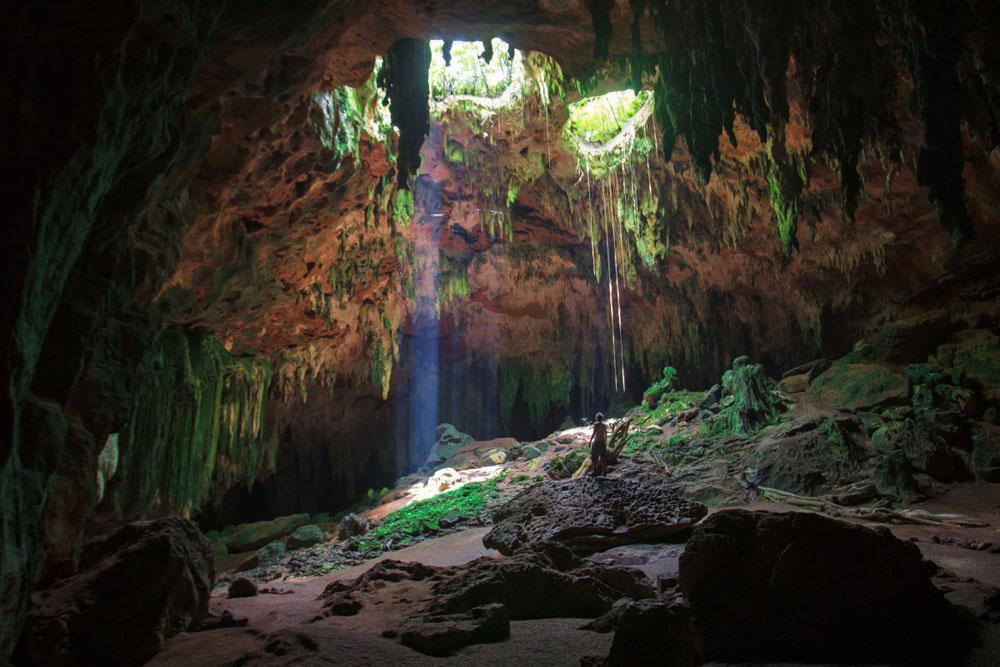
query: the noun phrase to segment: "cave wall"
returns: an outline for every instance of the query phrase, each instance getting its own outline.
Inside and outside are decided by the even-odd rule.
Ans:
[[[656,124],[663,158],[655,159],[656,209],[670,251],[628,284],[623,299],[628,385],[634,386],[667,361],[681,367],[691,385],[708,384],[735,354],[748,352],[774,369],[819,353],[835,354],[884,319],[933,303],[992,294],[998,211],[998,9],[993,2],[734,3],[601,3],[608,16],[591,17],[583,3],[490,2],[408,3],[304,2],[289,7],[256,3],[205,4],[151,1],[120,7],[65,2],[7,6],[1,135],[18,168],[1,184],[10,215],[0,250],[4,289],[0,373],[10,391],[0,406],[0,622],[0,658],[13,647],[32,585],[71,567],[89,509],[99,496],[97,458],[109,434],[128,432],[137,391],[156,385],[155,353],[164,324],[208,331],[242,364],[258,359],[271,370],[271,401],[331,391],[331,407],[359,403],[339,421],[380,444],[392,419],[383,409],[400,363],[399,338],[435,319],[421,311],[407,246],[420,229],[394,179],[393,138],[342,141],[348,121],[334,92],[345,83],[363,89],[375,60],[400,36],[427,35],[473,39],[502,35],[519,48],[548,51],[569,75],[585,80],[597,54],[632,58],[634,72],[658,65]],[[548,139],[541,170],[521,168],[505,242],[468,240],[477,223],[453,211],[452,253],[477,258],[479,270],[445,300],[454,328],[439,351],[449,374],[492,377],[519,425],[559,418],[566,387],[581,411],[608,399],[607,317],[598,315],[591,236],[581,234],[569,184],[579,182],[572,156]],[[353,472],[337,482],[358,489],[397,454],[337,436],[298,458],[285,474],[349,448]],[[153,477],[140,493],[125,476],[120,496],[150,511],[165,497],[182,508],[202,482]],[[293,400],[274,413],[292,432],[327,426],[316,403]],[[174,373],[189,399],[224,386]],[[522,143],[537,166],[545,125],[536,123]],[[149,439],[127,443],[125,469],[153,470],[137,453]],[[564,101],[558,93],[544,107],[551,124],[559,122]],[[458,191],[447,174],[427,172],[434,189]],[[146,461],[188,460],[192,453],[166,449]],[[156,422],[198,421],[189,406]],[[643,9],[639,42],[632,42],[633,7]],[[517,243],[535,248],[536,258],[518,256]],[[504,336],[473,338],[492,327]],[[321,500],[290,497],[288,505]]]

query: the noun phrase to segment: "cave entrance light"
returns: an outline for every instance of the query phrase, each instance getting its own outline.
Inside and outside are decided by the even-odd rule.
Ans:
[[[619,166],[622,162],[638,156],[647,156],[651,147],[656,132],[647,133],[645,129],[650,120],[653,110],[653,92],[646,91],[635,92],[629,89],[583,99],[568,106],[569,118],[563,132],[573,143],[580,159],[581,167],[596,175]]]
[[[428,75],[432,106],[451,106],[457,103],[470,102],[488,107],[507,107],[522,94],[524,78],[523,56],[520,50],[515,49],[499,38],[492,38],[489,49],[481,42],[452,41],[449,50],[445,50],[446,42],[442,40],[430,40],[431,60]]]

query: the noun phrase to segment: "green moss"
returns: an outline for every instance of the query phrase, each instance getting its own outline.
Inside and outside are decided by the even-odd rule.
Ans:
[[[361,551],[373,556],[413,541],[426,533],[432,533],[440,530],[440,520],[452,515],[463,521],[482,521],[487,509],[501,497],[497,487],[505,476],[501,474],[485,482],[471,482],[457,489],[445,492],[426,500],[415,502],[386,516],[378,526],[358,540],[358,545]]]
[[[187,515],[201,507],[216,490],[230,488],[240,482],[251,483],[261,473],[273,469],[275,453],[273,442],[267,437],[263,418],[265,398],[271,379],[270,367],[261,360],[234,358],[213,336],[201,331],[187,333],[177,327],[163,331],[159,345],[152,351],[149,366],[158,370],[144,390],[136,395],[126,443],[122,448],[119,485],[114,500],[119,511],[132,507],[159,508]]]
[[[464,160],[464,149],[461,143],[451,140],[447,140],[445,146],[445,156],[448,161],[455,163],[462,163]]]
[[[553,407],[566,407],[569,403],[569,395],[572,388],[574,379],[567,362],[560,360],[551,361],[536,368],[529,363],[517,358],[508,357],[501,361],[501,415],[505,428],[509,428],[515,400],[519,394],[527,406],[532,426],[539,431],[543,431],[545,420]]]
[[[790,255],[793,250],[797,250],[799,245],[796,237],[799,199],[804,182],[797,172],[774,164],[767,174],[771,205],[776,217],[779,234],[786,252]]]
[[[621,132],[628,120],[634,116],[646,103],[653,94],[649,91],[641,91],[638,95],[630,90],[611,92],[601,96],[584,99],[568,106],[569,116],[567,130],[571,135],[584,141],[598,144],[606,142],[615,137]]]
[[[406,226],[411,222],[414,212],[414,201],[412,190],[397,189],[393,197],[392,208],[390,214],[391,219],[401,226]]]

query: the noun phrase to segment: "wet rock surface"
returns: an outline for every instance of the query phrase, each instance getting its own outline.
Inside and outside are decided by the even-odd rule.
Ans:
[[[629,543],[654,541],[683,533],[707,513],[707,508],[699,502],[683,499],[676,490],[635,479],[585,477],[534,485],[494,511],[495,528],[483,539],[485,545],[509,556],[530,542],[550,540],[565,544],[574,550],[583,553],[597,551]]]
[[[178,517],[127,524],[103,540],[85,547],[77,573],[38,593],[27,618],[17,654],[17,663],[28,665],[133,665],[142,663],[160,650],[165,637],[193,628],[207,613],[214,572],[212,546],[190,521]]]
[[[874,530],[808,513],[781,514],[725,509],[710,516],[695,529],[680,560],[679,586],[689,603],[699,652],[704,659],[726,661],[911,661],[941,660],[958,663],[969,640],[969,633],[928,578],[936,568],[923,561],[916,546],[896,540],[886,529]]]

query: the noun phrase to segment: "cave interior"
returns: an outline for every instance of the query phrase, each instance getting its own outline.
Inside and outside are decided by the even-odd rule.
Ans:
[[[942,541],[966,561],[980,596],[978,653],[962,644],[965,626],[934,638],[935,664],[992,664],[1000,608],[1000,352],[1000,7],[993,0],[806,2],[750,0],[312,0],[291,4],[143,0],[125,5],[67,2],[6,6],[3,145],[13,167],[4,181],[2,376],[7,390],[0,415],[0,664],[189,664],[199,635],[238,632],[210,625],[241,569],[254,585],[332,574],[398,548],[492,526],[526,494],[596,482],[585,473],[595,415],[606,414],[615,451],[608,477],[627,494],[673,493],[712,512],[690,540],[676,593],[616,614],[598,664],[642,664],[647,636],[685,636],[659,664],[739,661],[880,659],[919,662],[927,645],[860,636],[854,649],[809,633],[776,647],[748,631],[733,638],[711,633],[725,617],[695,574],[709,571],[708,530],[758,533],[761,554],[779,525],[730,509],[762,504],[891,525],[895,538],[921,546],[888,558],[943,563]],[[289,648],[246,609],[254,635],[227,635],[233,654],[198,654],[209,664],[284,664],[300,651],[353,665],[444,656],[473,665],[532,649],[528,623],[568,614],[498,598],[412,628],[370,636],[350,624]],[[123,581],[143,586],[142,560],[191,584],[192,593],[122,596]],[[828,550],[837,529],[797,517],[788,542]],[[505,654],[464,654],[509,615],[507,635],[529,633]],[[114,645],[117,624],[91,619],[104,604],[142,626],[133,650]],[[136,580],[102,581],[102,549],[134,564]],[[549,537],[546,566],[586,579],[559,551],[576,543]],[[326,589],[327,610],[362,605],[363,577],[355,593]],[[880,602],[938,609],[931,601],[887,588]],[[632,541],[683,550],[684,538],[648,533]],[[446,626],[457,644],[429,644],[427,627]],[[170,569],[145,529],[172,543]],[[290,556],[303,527],[322,538]],[[962,599],[939,569],[933,589]],[[281,531],[259,545],[253,531],[281,524]],[[534,664],[581,664],[567,653]],[[830,577],[801,566],[792,580]],[[769,619],[771,600],[745,610]],[[554,642],[577,643],[565,628]]]

